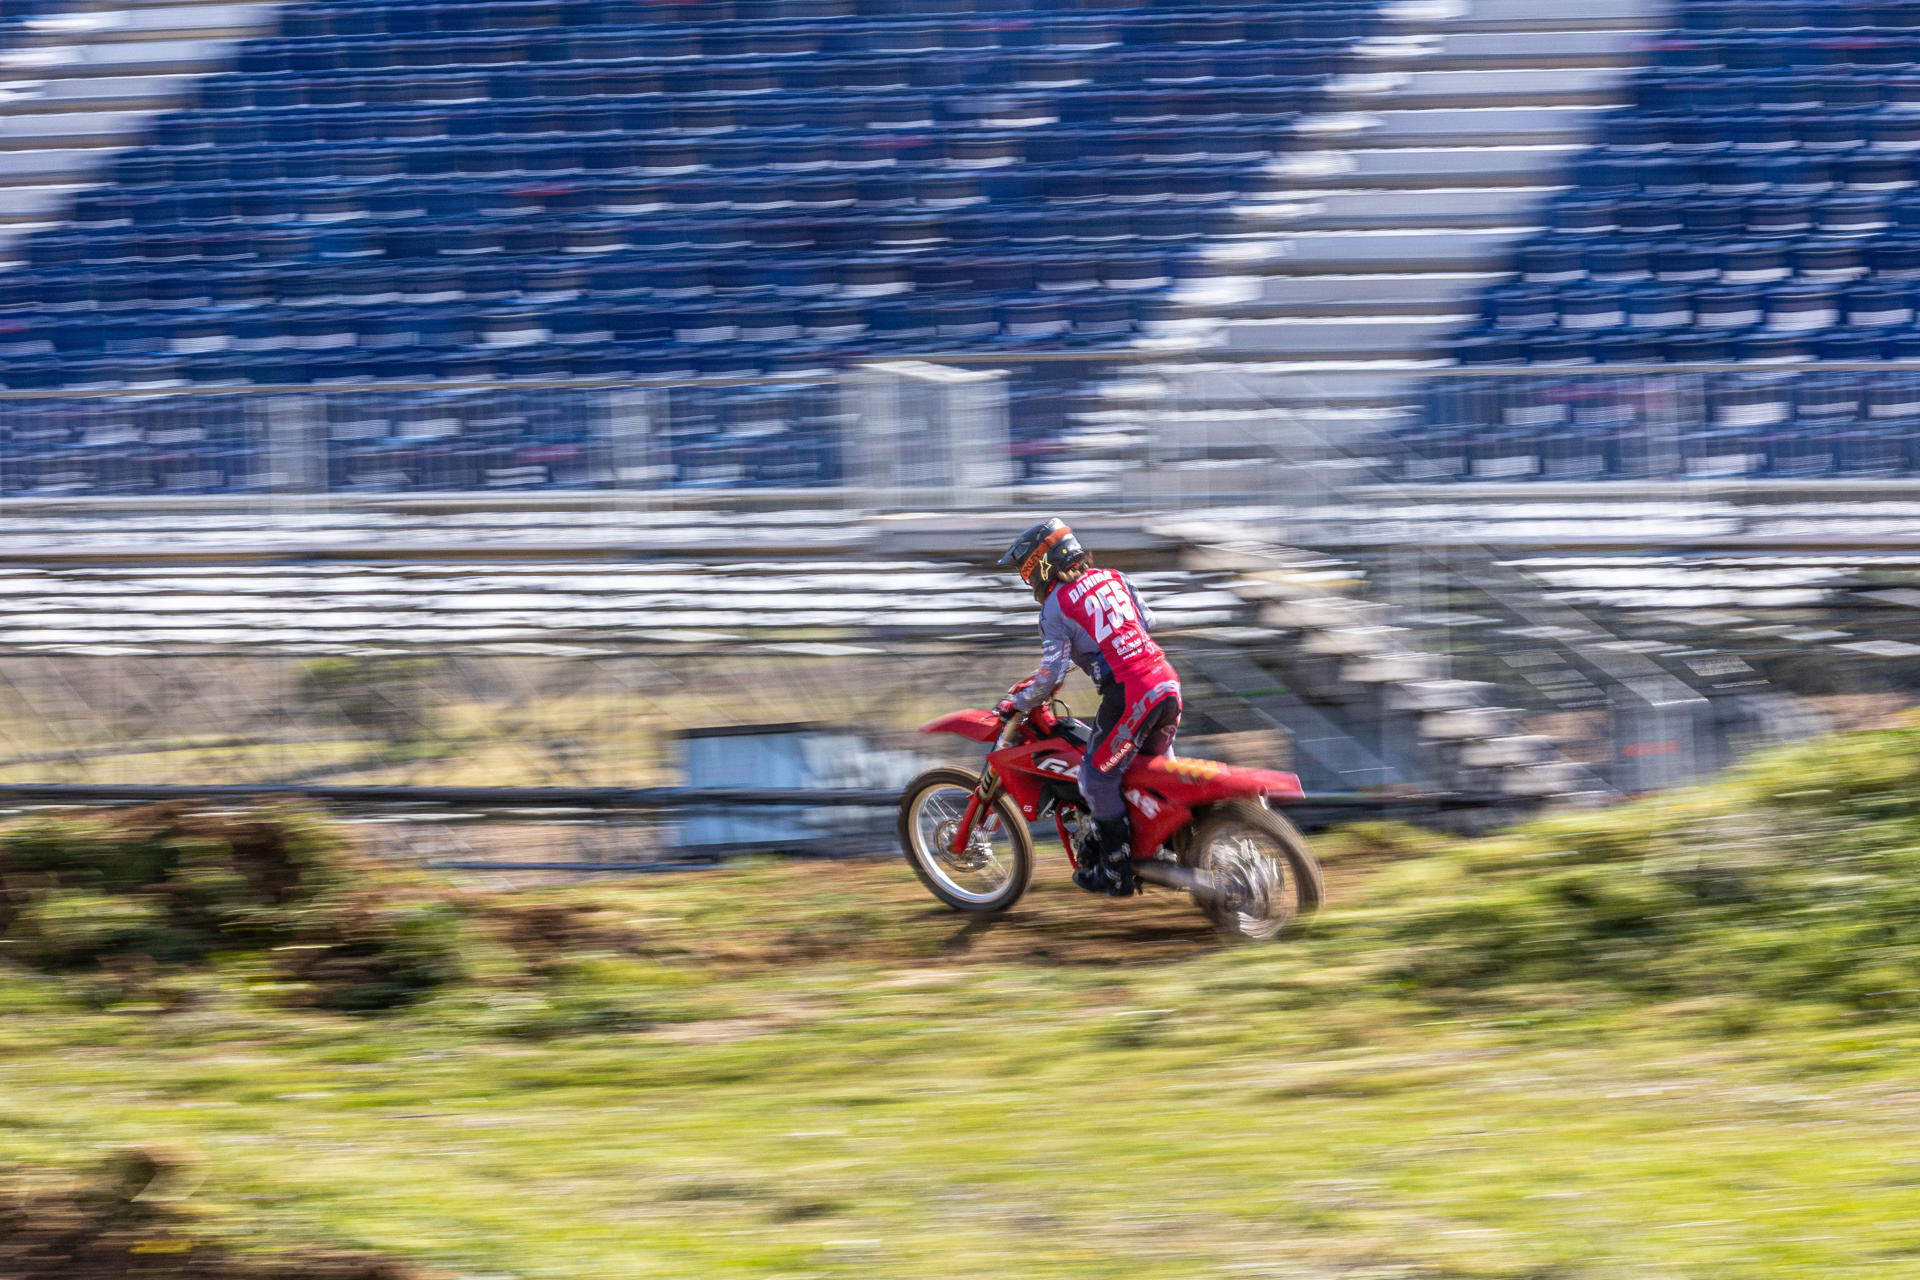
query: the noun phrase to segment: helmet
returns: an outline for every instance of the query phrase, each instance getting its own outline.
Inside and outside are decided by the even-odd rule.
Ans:
[[[998,562],[1001,567],[1017,565],[1021,580],[1031,587],[1035,601],[1043,601],[1063,573],[1090,559],[1065,522],[1056,517],[1024,530]]]

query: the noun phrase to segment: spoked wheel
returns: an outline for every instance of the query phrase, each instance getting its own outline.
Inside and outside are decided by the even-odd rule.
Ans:
[[[1190,868],[1210,874],[1225,892],[1221,899],[1202,906],[1223,934],[1254,940],[1274,938],[1293,921],[1318,909],[1325,895],[1321,869],[1302,835],[1285,819],[1254,802],[1242,801],[1219,807],[1202,822],[1182,860]]]
[[[1033,871],[1033,847],[1029,830],[1011,800],[1004,796],[976,817],[969,841],[956,854],[952,845],[977,785],[978,777],[959,768],[935,768],[914,779],[903,792],[897,825],[903,853],[924,885],[943,902],[957,910],[988,913],[1009,909],[1027,890]]]

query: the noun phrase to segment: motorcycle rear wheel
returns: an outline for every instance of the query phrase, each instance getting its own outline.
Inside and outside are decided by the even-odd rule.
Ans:
[[[939,767],[920,774],[904,790],[899,808],[898,833],[903,854],[924,886],[943,903],[956,910],[990,915],[1011,908],[1027,891],[1034,869],[1034,850],[1029,828],[1009,797],[999,796],[991,809],[978,815],[968,847],[958,856],[951,852],[951,840],[979,782],[977,776],[961,768]]]
[[[1297,919],[1317,911],[1326,895],[1320,866],[1303,836],[1284,818],[1254,801],[1238,801],[1215,807],[1195,829],[1194,837],[1180,858],[1190,869],[1206,872],[1231,890],[1227,899],[1201,906],[1222,934],[1252,940],[1272,939]]]

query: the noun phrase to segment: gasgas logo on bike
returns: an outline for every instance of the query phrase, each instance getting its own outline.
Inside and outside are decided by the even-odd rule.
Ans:
[[[1036,766],[1038,770],[1065,776],[1072,776],[1076,771],[1068,761],[1058,756],[1048,756],[1037,761]]]
[[[1124,798],[1136,808],[1145,817],[1151,820],[1158,817],[1161,807],[1158,799],[1150,794],[1131,788],[1124,793]]]

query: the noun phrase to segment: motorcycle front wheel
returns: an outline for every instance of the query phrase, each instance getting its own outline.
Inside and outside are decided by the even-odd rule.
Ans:
[[[927,889],[948,906],[961,911],[987,913],[1006,911],[1027,891],[1035,866],[1031,832],[1010,799],[1003,795],[988,810],[978,814],[968,843],[957,855],[951,846],[979,780],[964,769],[944,767],[927,770],[908,784],[901,799],[897,829],[904,856]]]
[[[1322,871],[1308,844],[1290,822],[1254,801],[1240,801],[1218,806],[1201,821],[1181,861],[1190,868],[1208,873],[1227,892],[1202,907],[1221,933],[1234,937],[1258,940],[1274,938],[1292,922],[1319,909],[1325,895]]]

